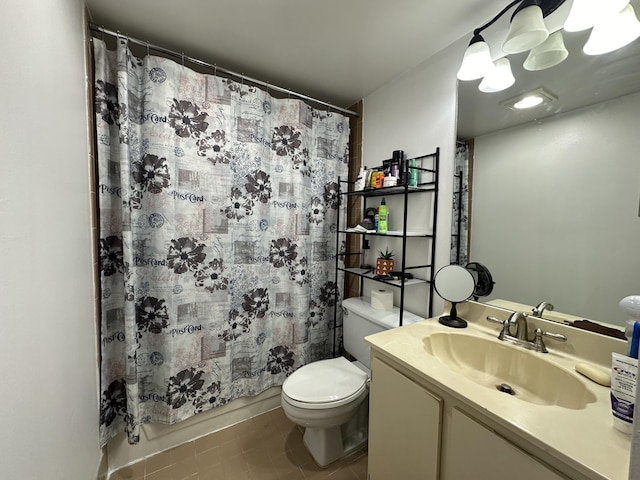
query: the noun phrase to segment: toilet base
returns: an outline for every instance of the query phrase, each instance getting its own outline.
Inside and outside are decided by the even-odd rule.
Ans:
[[[328,428],[320,428],[306,427],[302,441],[316,462],[321,467],[325,467],[337,460],[346,456],[366,444],[368,437],[368,397],[360,406],[354,416],[346,423],[342,425]]]

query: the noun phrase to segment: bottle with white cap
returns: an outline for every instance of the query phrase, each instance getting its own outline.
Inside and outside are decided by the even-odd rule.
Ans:
[[[364,190],[365,184],[365,180],[367,175],[366,171],[367,171],[366,167],[362,166],[361,166],[357,177],[354,184],[354,191],[359,191]]]

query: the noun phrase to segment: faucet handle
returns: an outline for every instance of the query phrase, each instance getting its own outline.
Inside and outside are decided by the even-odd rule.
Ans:
[[[505,322],[508,322],[508,320],[500,320],[497,318],[493,316],[487,316],[486,319],[491,322],[502,324],[504,325]]]
[[[491,322],[496,323],[498,323],[502,325],[502,329],[498,337],[498,339],[502,340],[505,336],[510,335],[511,335],[510,330],[510,320],[508,319],[504,320],[500,320],[497,318],[493,316],[487,316],[486,319]]]
[[[566,342],[567,338],[565,335],[543,331],[541,328],[536,328],[534,334],[535,332],[534,344],[537,351],[544,353],[549,353],[543,340],[543,337],[551,338],[557,341]]]
[[[558,341],[565,342],[567,341],[567,337],[565,335],[561,334],[554,333],[542,331],[540,328],[536,329],[536,335],[539,329],[540,331],[542,336],[549,338],[551,338]]]

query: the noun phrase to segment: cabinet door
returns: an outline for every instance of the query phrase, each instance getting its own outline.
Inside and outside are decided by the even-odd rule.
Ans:
[[[439,468],[439,450],[441,419],[441,400],[391,367],[374,357],[372,361],[372,378],[370,394],[370,412],[368,458],[369,480],[437,480]]]
[[[443,452],[443,480],[478,479],[505,480],[562,480],[566,479],[489,429],[483,426],[459,410],[454,408],[452,412],[451,426],[448,430],[447,442]]]

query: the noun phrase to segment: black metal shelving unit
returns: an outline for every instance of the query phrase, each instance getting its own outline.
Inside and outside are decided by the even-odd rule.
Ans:
[[[367,199],[377,197],[403,196],[404,201],[402,231],[383,234],[367,232],[359,232],[337,229],[336,234],[337,253],[336,255],[335,276],[336,286],[338,282],[338,273],[343,272],[361,277],[359,294],[363,293],[363,280],[367,279],[395,287],[400,288],[400,306],[399,325],[403,325],[403,320],[405,297],[405,288],[417,284],[428,284],[429,293],[428,308],[428,317],[433,316],[434,278],[435,274],[434,263],[436,247],[437,220],[438,210],[439,166],[440,150],[438,146],[434,153],[411,158],[416,161],[416,170],[430,175],[429,181],[418,183],[416,187],[411,187],[407,184],[403,185],[356,191],[350,190],[354,183],[339,178],[339,200],[341,205],[344,197],[360,197],[364,199],[363,211],[365,211]],[[340,252],[340,235],[360,235],[364,241],[365,237],[396,237],[402,239],[401,266],[399,270],[402,274],[400,280],[384,280],[373,278],[376,272],[357,268],[346,268],[339,265],[340,259],[350,255],[356,255],[364,258],[364,247],[358,252],[350,253]],[[431,193],[434,197],[432,204],[433,212],[430,227],[431,233],[414,233],[408,232],[408,208],[409,196]],[[431,239],[431,247],[428,264],[418,265],[407,265],[407,238],[420,238]],[[425,278],[404,279],[404,275],[408,270],[427,269],[428,273]],[[405,161],[404,179],[409,179],[409,161]],[[334,319],[338,319],[338,294],[336,291]],[[340,208],[338,208],[337,224],[340,225]],[[334,355],[336,342],[334,329]],[[425,163],[429,162],[430,166],[424,167]],[[336,329],[342,327],[336,323]]]

